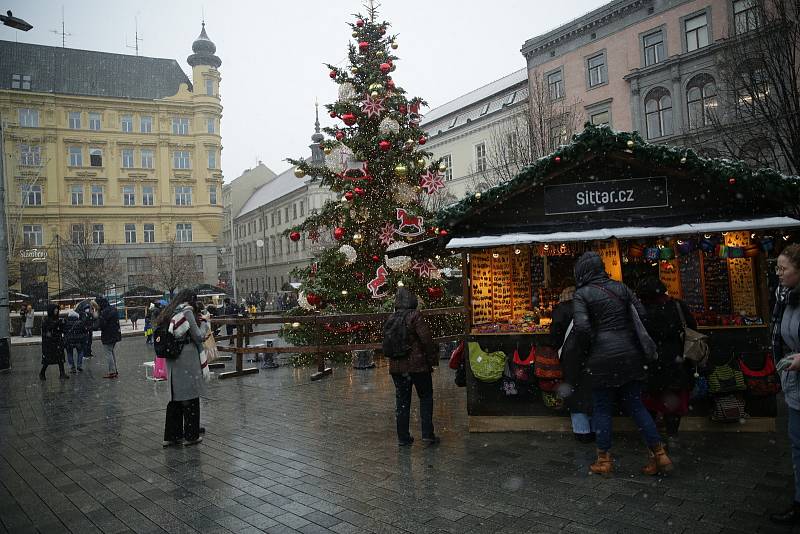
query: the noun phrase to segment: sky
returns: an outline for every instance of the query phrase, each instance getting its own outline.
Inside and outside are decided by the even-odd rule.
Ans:
[[[0,6],[35,26],[27,33],[0,26],[0,39],[59,46],[63,8],[67,47],[135,55],[135,27],[138,19],[139,55],[176,59],[188,76],[192,72],[186,61],[205,17],[207,34],[215,44],[221,61],[222,133],[222,169],[227,183],[262,161],[276,173],[288,168],[287,157],[307,157],[313,131],[315,99],[320,103],[322,126],[335,124],[321,105],[335,101],[338,87],[329,77],[324,63],[347,66],[347,43],[352,40],[348,23],[354,20],[351,13],[364,12],[362,0],[322,0],[197,2],[186,0],[73,0],[66,2],[38,0],[6,0]],[[398,33],[397,68],[392,78],[412,96],[421,96],[433,108],[526,66],[520,49],[525,40],[548,31],[606,3],[602,0],[561,0],[555,4],[542,0],[381,0],[380,17],[391,23],[390,33]]]

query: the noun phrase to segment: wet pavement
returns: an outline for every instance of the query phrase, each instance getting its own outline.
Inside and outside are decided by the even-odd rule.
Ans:
[[[435,423],[442,440],[440,446],[398,448],[394,436],[393,387],[383,364],[369,371],[338,367],[331,378],[311,383],[309,370],[284,367],[234,379],[211,381],[201,402],[201,420],[207,431],[203,444],[192,447],[163,449],[161,443],[167,394],[166,383],[146,380],[142,363],[153,356],[139,336],[124,339],[119,348],[119,380],[102,379],[106,366],[99,343],[95,342],[95,358],[85,363],[83,373],[61,382],[56,367],[49,368],[46,382],[38,381],[39,346],[13,347],[13,372],[0,375],[0,532],[85,533],[221,533],[480,532],[787,532],[770,525],[764,514],[790,502],[792,482],[788,443],[784,434],[684,434],[671,452],[678,472],[666,479],[639,476],[645,453],[635,435],[620,435],[616,440],[617,473],[609,480],[587,474],[594,447],[575,442],[571,435],[552,433],[471,434],[466,431],[465,391],[452,385],[453,372],[445,367],[435,372]],[[414,410],[412,433],[420,435]]]

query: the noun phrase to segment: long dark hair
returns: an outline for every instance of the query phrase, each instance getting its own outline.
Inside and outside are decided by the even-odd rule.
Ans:
[[[175,310],[180,304],[187,303],[193,306],[197,298],[196,291],[186,289],[179,292],[163,310],[158,317],[157,324],[161,325],[166,323],[171,319],[175,312]]]

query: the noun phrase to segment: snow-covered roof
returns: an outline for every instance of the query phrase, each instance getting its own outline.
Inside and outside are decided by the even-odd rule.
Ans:
[[[457,112],[474,104],[506,90],[526,80],[528,75],[527,68],[523,68],[477,89],[463,95],[442,105],[432,109],[424,115],[422,123],[423,127],[450,114]]]
[[[311,181],[311,177],[307,176],[302,179],[298,179],[294,174],[295,167],[293,165],[268,182],[257,189],[244,204],[241,210],[235,218],[240,217],[261,207],[304,187]]]

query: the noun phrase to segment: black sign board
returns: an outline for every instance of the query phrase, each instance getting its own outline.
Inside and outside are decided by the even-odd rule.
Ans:
[[[544,207],[546,215],[651,208],[668,206],[667,178],[663,176],[620,180],[576,183],[548,186],[544,187]]]

